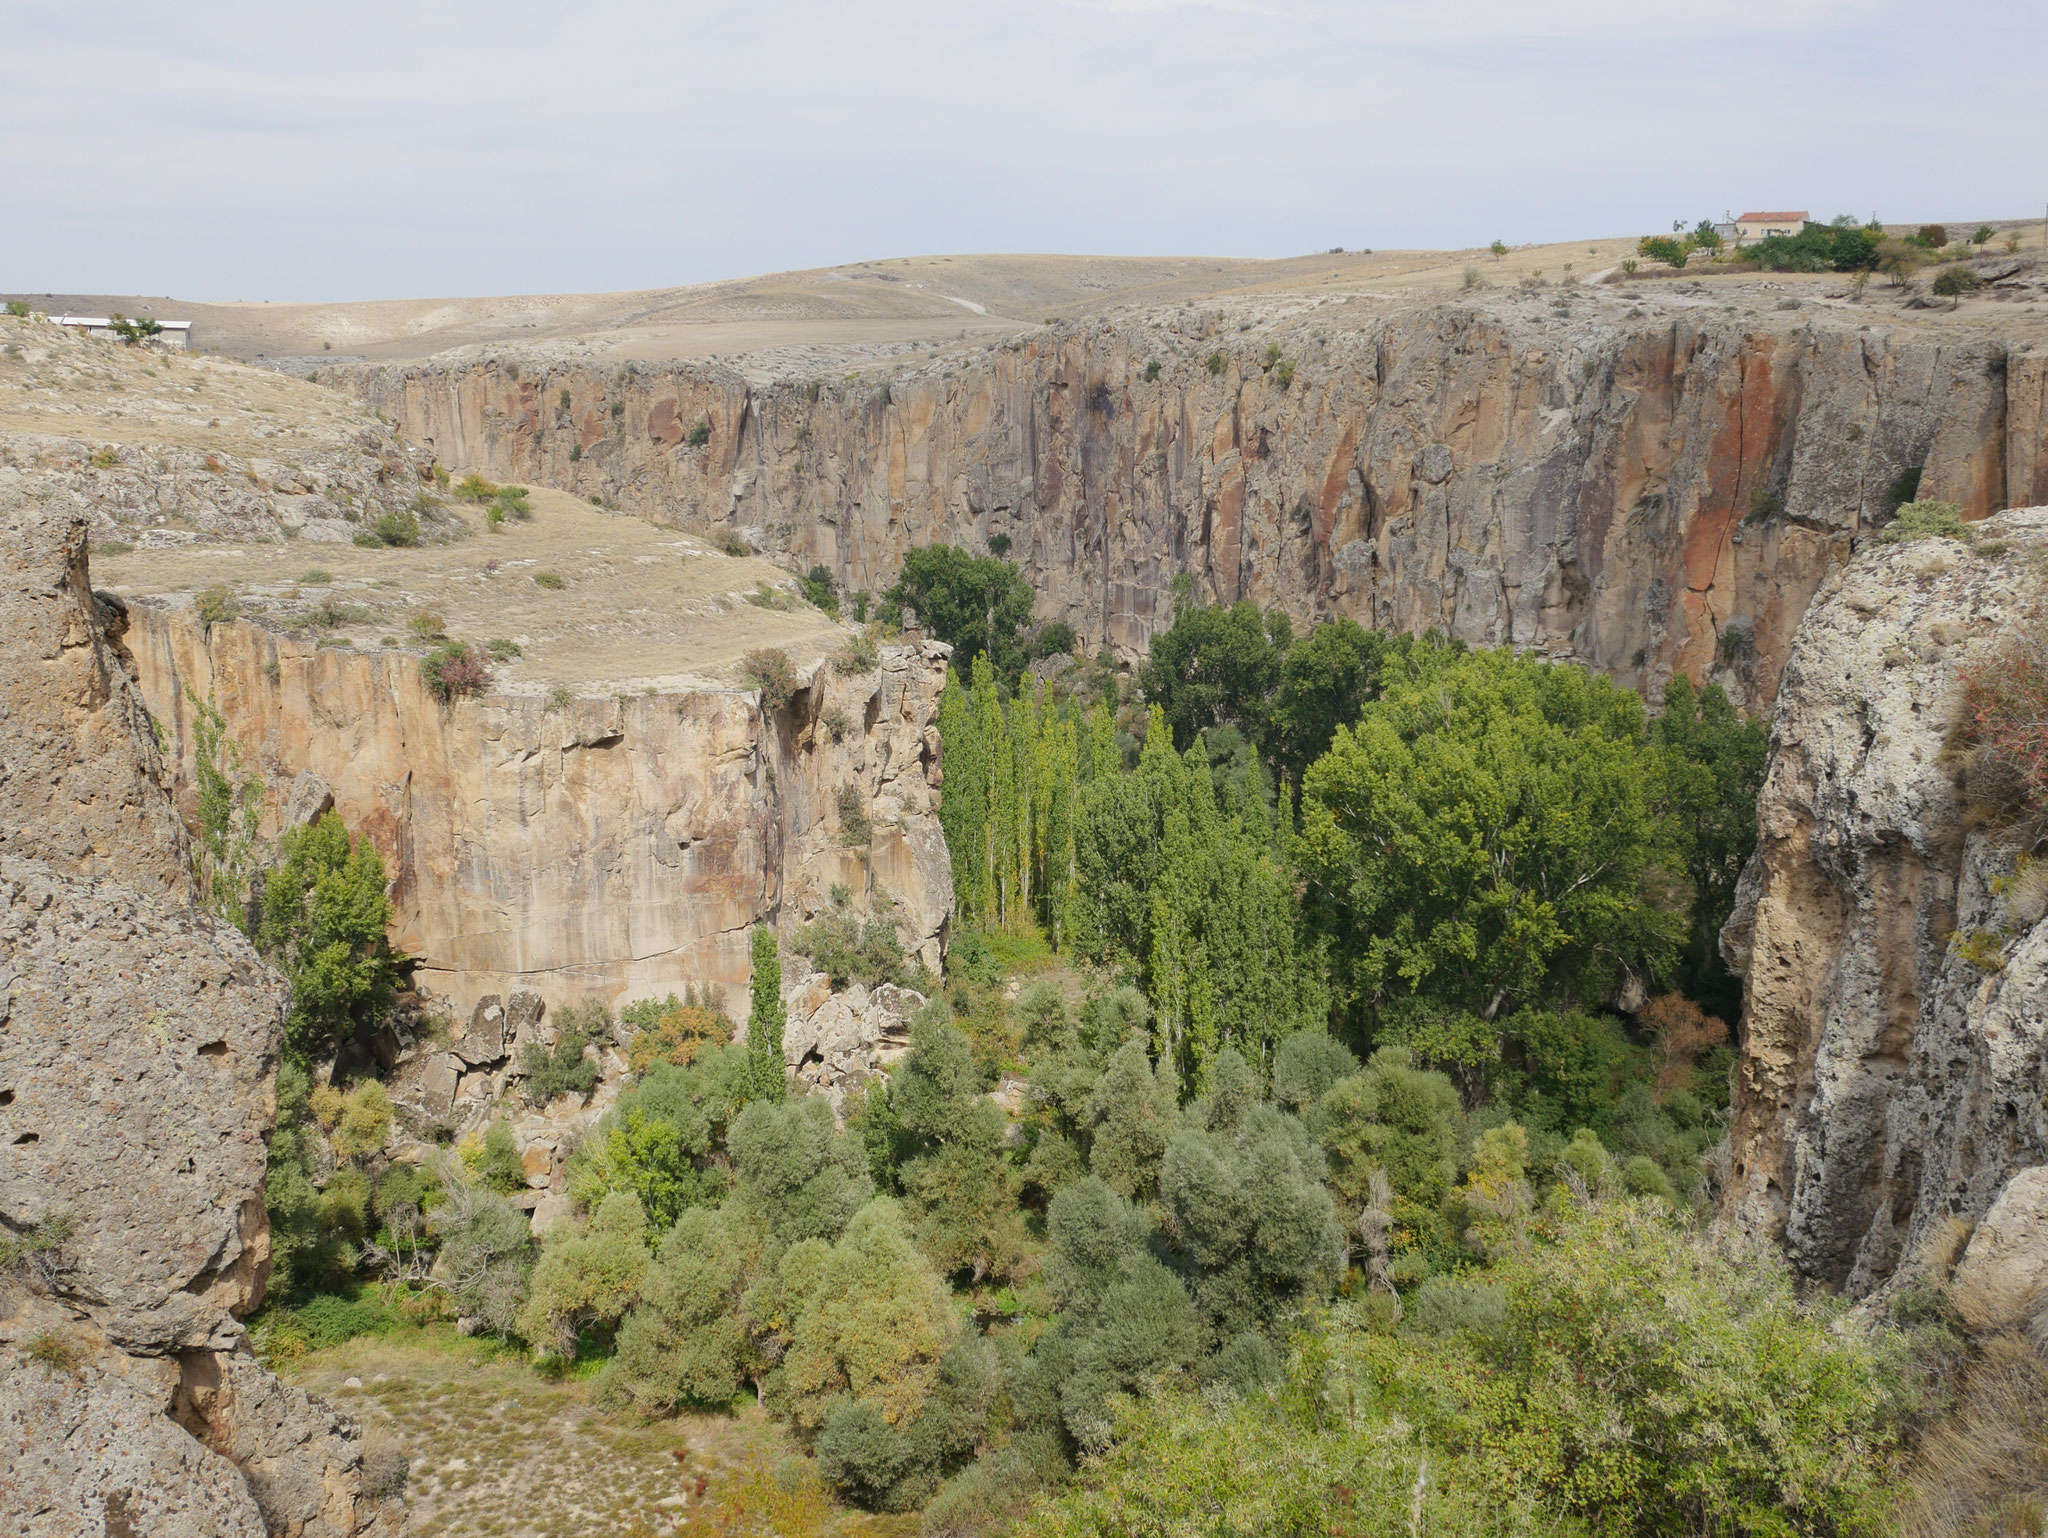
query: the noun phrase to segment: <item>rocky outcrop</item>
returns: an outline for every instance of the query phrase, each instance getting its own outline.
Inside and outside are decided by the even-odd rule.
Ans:
[[[86,512],[79,500],[41,480],[0,467],[0,693],[0,852],[31,854],[64,872],[86,876],[112,875],[130,886],[186,901],[192,894],[185,832],[165,791],[168,782],[150,721],[107,635],[125,623],[125,611],[114,605],[99,613],[85,575]]]
[[[1474,644],[1511,644],[1572,656],[1654,694],[1675,669],[1714,674],[1751,703],[1768,703],[1808,596],[1849,557],[1852,536],[1889,516],[1900,473],[1919,467],[1921,494],[1958,500],[1971,516],[2047,498],[2048,357],[2011,351],[1993,337],[1867,325],[1861,312],[1728,304],[1688,285],[1659,285],[1655,297],[1628,288],[1479,295],[1457,302],[1249,301],[1149,312],[1043,331],[886,378],[756,381],[728,365],[597,366],[571,359],[462,357],[357,373],[351,381],[408,434],[451,463],[595,494],[689,525],[732,524],[800,569],[823,563],[848,590],[885,587],[909,547],[942,539],[980,549],[1001,535],[1038,592],[1038,613],[1134,656],[1170,617],[1172,579],[1187,572],[1203,595],[1280,606],[1302,621],[1341,613],[1386,629],[1440,628]]]
[[[816,972],[802,979],[793,990],[783,1044],[790,1072],[812,1092],[828,1095],[836,1111],[842,1110],[847,1090],[884,1074],[910,1050],[912,1017],[927,1002],[923,994],[888,983],[872,988],[859,984],[835,993],[829,976]]]
[[[554,1002],[595,995],[612,1004],[701,984],[723,985],[741,1006],[750,972],[748,929],[763,918],[793,928],[828,905],[837,884],[862,912],[890,897],[906,949],[936,969],[952,903],[950,868],[936,816],[936,714],[949,651],[929,641],[883,647],[875,663],[847,675],[828,660],[814,665],[785,709],[765,711],[756,692],[709,684],[678,692],[554,699],[490,695],[444,707],[423,684],[416,656],[330,648],[244,620],[205,627],[189,608],[137,602],[126,639],[144,699],[175,739],[190,780],[194,699],[212,699],[283,807],[309,797],[312,775],[351,828],[376,840],[393,883],[396,946],[418,959],[417,982],[465,1021],[483,996],[533,991]]]
[[[23,730],[0,737],[0,776],[18,813],[0,853],[0,1234],[14,1256],[0,1287],[0,1530],[30,1534],[256,1534],[332,1538],[402,1526],[403,1510],[361,1494],[361,1441],[353,1423],[278,1384],[249,1354],[239,1321],[262,1301],[270,1251],[263,1188],[287,987],[238,932],[191,908],[182,840],[150,732],[87,584],[84,518],[60,515],[53,523],[17,518],[14,579],[0,595],[0,639],[16,668],[0,690]],[[40,801],[30,792],[32,771],[52,782]]]
[[[1804,1274],[1858,1294],[1883,1284],[1945,1220],[1983,1216],[2017,1172],[2048,1162],[2048,926],[2031,882],[2007,883],[2027,841],[1969,806],[1949,744],[1959,710],[1959,670],[1992,657],[2039,614],[2038,562],[2048,553],[2048,508],[2002,514],[1980,528],[1976,549],[1945,539],[1871,547],[1823,587],[1795,642],[1775,709],[1770,766],[1759,807],[1760,842],[1722,946],[1748,980],[1724,1216],[1748,1234],[1779,1239]]]

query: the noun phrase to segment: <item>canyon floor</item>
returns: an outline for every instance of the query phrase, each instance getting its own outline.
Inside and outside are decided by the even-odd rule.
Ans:
[[[361,1422],[371,1442],[394,1441],[408,1460],[407,1500],[412,1538],[573,1538],[600,1533],[625,1538],[656,1538],[697,1533],[785,1538],[890,1538],[918,1530],[917,1518],[871,1517],[831,1501],[786,1432],[752,1404],[730,1415],[686,1414],[649,1424],[603,1406],[590,1379],[544,1379],[521,1353],[438,1329],[396,1338],[363,1337],[280,1365],[281,1374]]]

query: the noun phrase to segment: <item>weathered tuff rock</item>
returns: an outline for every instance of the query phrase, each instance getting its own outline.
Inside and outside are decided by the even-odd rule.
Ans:
[[[1872,547],[1822,588],[1795,642],[1776,704],[1770,764],[1759,807],[1760,842],[1722,943],[1748,981],[1724,1216],[1750,1235],[1779,1238],[1803,1273],[1858,1294],[1880,1286],[1946,1218],[1982,1216],[2015,1172],[2048,1162],[2048,929],[2038,908],[2000,896],[1995,883],[2014,868],[2018,839],[1973,820],[1945,749],[1959,709],[1958,670],[1994,655],[2022,623],[2038,622],[2038,562],[2048,551],[2048,508],[2004,513],[1979,528],[1979,551],[1945,539]]]
[[[936,968],[952,906],[951,872],[936,814],[936,715],[950,649],[931,641],[885,646],[874,669],[848,677],[821,660],[784,710],[765,713],[756,692],[713,686],[662,694],[582,698],[558,707],[542,698],[488,695],[444,708],[424,686],[416,657],[325,647],[242,620],[205,627],[189,609],[144,601],[133,606],[126,638],[144,700],[178,739],[182,773],[191,776],[193,695],[213,701],[280,799],[310,770],[351,828],[375,839],[393,883],[396,945],[421,961],[415,977],[464,1020],[482,996],[528,989],[556,1002],[592,995],[612,1003],[715,983],[743,1008],[752,924],[767,918],[792,929],[829,905],[832,886],[845,884],[860,912],[889,896],[907,952]],[[872,824],[865,842],[849,846],[838,800],[850,787]]]
[[[71,1224],[64,1242],[0,1284],[0,1530],[53,1538],[80,1533],[336,1538],[403,1527],[403,1508],[361,1496],[361,1442],[354,1424],[275,1380],[248,1353],[238,1320],[261,1301],[270,1250],[262,1190],[287,987],[238,933],[191,909],[183,841],[144,721],[86,581],[84,517],[61,511],[50,522],[16,516],[14,581],[0,591],[0,644],[12,648],[6,707],[31,728],[4,741],[15,820],[0,855],[0,1227],[13,1236],[62,1216]],[[20,782],[30,767],[46,773],[59,792],[35,803]]]
[[[1172,579],[1188,572],[1203,595],[1278,605],[1301,621],[1343,613],[1371,625],[1568,654],[1653,694],[1679,668],[1767,704],[1810,593],[1849,557],[1852,536],[1889,515],[1894,478],[1922,466],[1921,494],[1957,500],[1971,516],[2048,497],[2048,357],[2006,348],[1987,336],[1939,336],[1829,311],[1744,313],[1680,284],[1649,298],[1634,289],[1496,294],[1426,305],[1333,300],[1124,312],[1112,321],[1048,329],[888,378],[754,383],[728,365],[596,365],[546,355],[462,357],[356,372],[351,381],[406,432],[450,462],[591,494],[688,525],[730,524],[801,569],[820,562],[849,590],[885,587],[907,548],[941,539],[978,548],[1002,534],[1038,593],[1038,613],[1135,656],[1170,618]],[[688,442],[697,421],[711,424],[708,444]],[[1267,365],[1277,345],[1293,372]]]
[[[833,993],[830,976],[815,972],[802,979],[790,993],[788,1018],[784,1032],[784,1049],[790,1071],[813,1091],[828,1095],[836,1111],[842,1107],[847,1088],[883,1074],[910,1050],[910,1018],[927,1001],[921,993],[888,983],[871,989],[857,984],[841,993]]]
[[[232,1319],[260,1301],[270,1259],[262,1192],[287,989],[240,933],[201,914],[171,910],[121,886],[57,875],[40,862],[0,855],[0,975],[10,986],[0,1009],[0,1216],[14,1230],[66,1213],[76,1225],[55,1295],[88,1311],[110,1339],[129,1350],[231,1349],[240,1334]]]
[[[2048,1301],[2048,1166],[2035,1166],[2014,1174],[1976,1226],[1954,1275],[1959,1286],[1966,1287],[1981,1279],[2012,1296]]]
[[[97,615],[86,572],[87,510],[81,499],[10,468],[0,467],[0,719],[0,852],[31,854],[64,871],[86,876],[111,875],[131,886],[188,901],[192,892],[185,832],[166,793],[167,778],[148,717],[105,630],[125,622],[119,609]]]

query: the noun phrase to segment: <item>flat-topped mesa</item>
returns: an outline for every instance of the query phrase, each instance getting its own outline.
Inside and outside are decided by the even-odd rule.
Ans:
[[[794,599],[778,568],[537,488],[533,520],[449,546],[325,553],[317,587],[295,582],[307,552],[279,546],[125,556],[106,564],[130,611],[126,643],[143,699],[177,745],[183,784],[192,784],[199,704],[210,700],[269,789],[270,825],[329,806],[378,845],[393,883],[395,946],[417,959],[416,984],[464,1021],[483,997],[529,990],[556,1004],[590,996],[613,1004],[716,984],[744,1014],[751,926],[765,919],[792,930],[831,906],[835,887],[857,912],[890,911],[909,957],[936,969],[951,907],[950,870],[936,816],[936,718],[949,649],[914,638],[859,651],[852,630]],[[460,637],[495,670],[479,694],[443,699],[424,666],[449,635]],[[765,697],[744,674],[747,653],[766,649],[787,659],[787,703]],[[223,570],[237,576],[236,617],[206,621],[191,597]]]
[[[684,526],[735,525],[800,568],[825,565],[849,591],[887,586],[909,547],[940,540],[982,549],[1000,535],[1037,589],[1039,615],[1134,656],[1170,618],[1173,578],[1187,572],[1205,597],[1255,599],[1305,620],[1329,615],[1572,656],[1654,694],[1675,670],[1717,679],[1755,707],[1769,702],[1808,596],[1910,489],[1960,503],[1970,517],[2048,497],[2048,356],[2010,349],[1982,327],[1949,332],[1844,306],[1790,312],[1661,284],[1478,296],[1454,302],[1224,301],[1058,327],[891,375],[769,382],[723,364],[593,364],[566,353],[451,357],[349,375],[378,410],[446,459],[606,497]]]
[[[2004,1212],[1971,1247],[2014,1245],[2048,1188],[2048,927],[2038,881],[2011,880],[2034,836],[1975,805],[1953,746],[1967,670],[1993,665],[2040,620],[2048,507],[2004,513],[1979,527],[1974,549],[1945,538],[1873,546],[1823,586],[1795,641],[1775,710],[1771,760],[1759,807],[1760,841],[1723,939],[1724,954],[1746,975],[1746,1003],[1723,1212],[1743,1232],[1780,1241],[1803,1274],[1856,1295],[1888,1283],[1945,1224]],[[2011,1265],[2048,1267],[2048,1221],[2040,1221]]]

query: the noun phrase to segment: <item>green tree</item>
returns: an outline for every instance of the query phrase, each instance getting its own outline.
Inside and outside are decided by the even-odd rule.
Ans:
[[[1503,240],[1495,239],[1487,248],[1497,261],[1508,254],[1509,248]]]
[[[907,551],[899,578],[883,595],[879,615],[886,621],[899,623],[905,607],[913,608],[922,624],[955,649],[954,666],[967,670],[977,657],[987,653],[998,675],[1014,681],[1027,659],[1022,635],[1030,624],[1034,596],[1017,565],[994,557],[979,557],[952,545],[936,544]]]
[[[1168,1143],[1159,1183],[1177,1235],[1200,1269],[1194,1293],[1212,1329],[1226,1339],[1243,1330],[1270,1325],[1309,1302],[1328,1295],[1342,1272],[1346,1246],[1325,1187],[1323,1152],[1299,1120],[1257,1099],[1248,1070],[1238,1061],[1235,1086],[1220,1084],[1190,1108],[1189,1122]],[[1227,1052],[1217,1060],[1220,1068],[1236,1056]]]
[[[287,1054],[301,1061],[331,1051],[361,1026],[373,1024],[392,1004],[397,988],[397,962],[385,938],[392,912],[382,860],[368,837],[352,842],[339,816],[332,813],[285,835],[281,862],[268,876],[256,938],[258,947],[284,971],[293,988],[286,1034]]]
[[[782,996],[782,969],[779,948],[773,929],[766,924],[756,924],[751,937],[750,1011],[746,1046],[750,1077],[750,1098],[779,1101],[787,1096],[787,1075],[783,1039],[787,1011]]]
[[[784,1245],[808,1239],[836,1240],[873,1191],[862,1149],[837,1127],[830,1103],[820,1096],[781,1102],[757,1101],[747,1106],[733,1123],[726,1141],[736,1175],[732,1211]]]
[[[1330,1007],[1321,951],[1303,939],[1293,877],[1281,855],[1273,819],[1259,797],[1249,795],[1228,811],[1218,803],[1210,766],[1199,746],[1184,757],[1175,754],[1156,705],[1137,772],[1099,777],[1084,783],[1076,800],[1075,879],[1069,914],[1074,946],[1082,956],[1111,965],[1135,965],[1153,1009],[1160,1056],[1178,1074],[1193,1075],[1210,1054],[1229,1043],[1262,1064],[1275,1043],[1294,1030],[1321,1026]]]
[[[1686,992],[1713,1013],[1732,1020],[1740,1008],[1740,983],[1727,970],[1719,954],[1719,933],[1733,911],[1735,888],[1757,841],[1756,805],[1768,757],[1769,723],[1744,720],[1716,683],[1697,690],[1685,674],[1675,675],[1665,690],[1663,712],[1653,724],[1653,737],[1662,752],[1662,783],[1680,858],[1693,884],[1692,914],[1681,974]]]
[[[1287,783],[1298,788],[1309,765],[1327,751],[1339,726],[1355,723],[1364,704],[1377,696],[1382,666],[1389,653],[1407,651],[1409,638],[1390,639],[1381,632],[1364,630],[1351,619],[1341,617],[1318,626],[1308,638],[1285,651],[1271,716],[1270,752],[1278,772]]]
[[[1397,1196],[1417,1213],[1435,1210],[1456,1177],[1457,1127],[1461,1109],[1457,1092],[1445,1074],[1416,1067],[1408,1048],[1384,1047],[1375,1052],[1365,1070],[1332,1084],[1308,1115],[1308,1126],[1327,1152],[1330,1184],[1347,1206],[1354,1210],[1366,1204],[1374,1171],[1384,1171]]]
[[[209,698],[203,702],[188,684],[186,694],[193,708],[195,787],[199,826],[195,854],[202,899],[207,909],[246,930],[250,924],[245,901],[258,847],[259,817],[263,786],[260,778],[243,770],[241,745],[227,730],[225,719]]]
[[[1650,975],[1663,969],[1674,949],[1680,922],[1651,900],[1652,876],[1673,857],[1667,825],[1653,811],[1658,764],[1639,699],[1582,669],[1496,651],[1457,655],[1439,647],[1417,647],[1386,691],[1307,773],[1298,857],[1309,883],[1315,918],[1335,950],[1349,1000],[1369,1024],[1407,998],[1492,1019],[1522,1004],[1599,998],[1625,967]]]
[[[1202,729],[1224,723],[1237,724],[1255,742],[1264,741],[1273,697],[1281,682],[1282,661],[1292,638],[1288,621],[1282,612],[1264,613],[1248,599],[1229,606],[1196,604],[1191,583],[1185,576],[1175,579],[1176,614],[1172,627],[1153,638],[1148,659],[1138,678],[1146,701],[1162,710],[1176,749],[1186,752]]]
[[[891,1425],[901,1425],[916,1415],[936,1386],[939,1366],[959,1332],[944,1281],[911,1242],[900,1207],[893,1199],[877,1197],[861,1209],[835,1244],[809,1239],[789,1249],[780,1265],[783,1302],[795,1321],[770,1404],[780,1405],[801,1430],[816,1431],[832,1404],[844,1394],[871,1403]]]
[[[1090,1143],[1089,1170],[1123,1197],[1148,1196],[1156,1190],[1160,1165],[1167,1146],[1179,1124],[1179,1111],[1172,1073],[1155,1069],[1143,1040],[1133,1038],[1116,1051],[1096,1083],[1085,1112]]]
[[[945,1273],[969,1272],[976,1283],[989,1276],[1007,1276],[1028,1251],[1017,1206],[1018,1181],[1004,1148],[1007,1123],[1001,1111],[983,1095],[969,1040],[957,1027],[923,1012],[913,1024],[911,1051],[887,1087],[888,1105],[901,1136],[902,1161],[898,1178],[910,1202],[914,1232],[922,1248]]]
[[[669,1231],[640,1285],[639,1300],[620,1327],[611,1375],[643,1413],[666,1413],[688,1402],[723,1406],[738,1392],[744,1361],[743,1297],[759,1260],[758,1234],[727,1211],[699,1207],[684,1212]]]
[[[532,1274],[528,1298],[518,1317],[517,1330],[540,1354],[574,1356],[582,1328],[605,1328],[616,1324],[636,1302],[649,1261],[646,1216],[637,1198],[627,1191],[608,1194],[591,1218],[586,1232],[557,1239],[546,1246]]]

